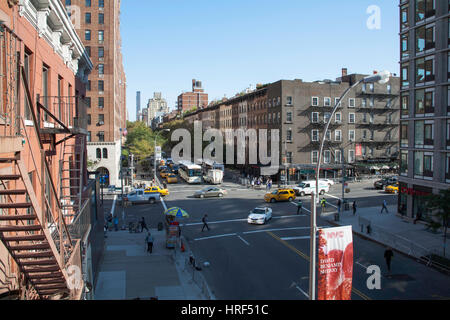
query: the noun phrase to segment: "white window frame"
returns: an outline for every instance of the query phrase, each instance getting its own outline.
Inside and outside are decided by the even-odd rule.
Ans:
[[[311,141],[314,142],[318,142],[319,140],[319,130],[317,129],[313,129],[311,132]],[[315,132],[316,134],[316,140],[315,137]]]
[[[352,124],[354,124],[356,120],[355,116],[356,117],[355,113],[349,113],[349,122],[347,123]],[[352,114],[353,116],[353,122],[352,119]]]
[[[329,150],[325,150],[324,153],[324,161],[322,161],[326,164],[332,163],[331,162],[331,151]],[[327,160],[328,157],[328,162]]]
[[[311,123],[318,123],[320,119],[319,116],[319,112],[312,112],[311,115]],[[314,121],[314,116],[317,115],[316,121]]]
[[[348,163],[354,163],[355,159],[355,150],[348,150]]]
[[[314,97],[314,95],[311,99],[311,102],[312,106],[319,106],[319,97]],[[316,103],[313,102],[316,100]]]
[[[341,164],[342,162],[342,154],[341,150],[337,149],[335,151],[335,163]],[[339,158],[338,156],[339,153]]]
[[[337,104],[339,109],[339,107],[342,107],[342,103],[340,102],[340,98],[336,97],[335,98],[335,106]]]
[[[349,98],[349,104],[348,108],[355,108],[356,106],[356,99],[354,98]]]
[[[335,141],[340,142],[342,141],[342,130],[335,130]],[[338,138],[339,136],[339,140]]]
[[[324,97],[324,107],[331,107],[331,101],[332,101],[331,97]],[[328,101],[329,101],[329,104],[325,103]]]
[[[318,160],[319,156],[319,151],[312,151],[311,154],[311,163],[313,164],[317,164]],[[314,159],[315,158],[317,159],[315,162]]]
[[[348,140],[351,141],[355,141],[356,137],[355,132],[355,130],[349,130],[348,133]],[[353,139],[352,137],[353,134]]]
[[[342,123],[342,114],[341,112],[337,112],[335,115],[335,123]],[[338,118],[339,115],[339,120]]]

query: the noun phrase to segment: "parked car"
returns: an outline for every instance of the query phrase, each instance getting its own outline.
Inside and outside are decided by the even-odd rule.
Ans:
[[[248,224],[264,224],[271,219],[272,219],[272,209],[267,207],[258,207],[254,209],[253,209],[248,216],[247,220]]]
[[[194,195],[194,197],[198,198],[213,197],[222,197],[227,194],[227,191],[221,188],[217,187],[207,187],[205,188],[195,192]]]
[[[375,189],[383,189],[387,186],[391,184],[395,184],[398,180],[398,177],[394,176],[394,177],[385,178],[380,180],[377,180],[374,184]]]
[[[178,179],[176,174],[172,173],[169,173],[166,177],[166,181],[168,184],[177,183],[178,183]]]
[[[295,200],[296,196],[295,191],[292,189],[279,189],[269,193],[268,193],[264,196],[264,200],[267,202],[271,202],[272,203],[282,201],[291,201]]]
[[[397,194],[399,191],[399,187],[398,183],[394,183],[396,184],[392,184],[385,187],[385,192],[390,193],[392,193]]]
[[[137,189],[124,196],[124,200],[129,202],[133,204],[138,203],[146,202],[152,204],[160,200],[160,194],[158,193],[149,193],[147,192],[143,189]]]
[[[164,197],[169,195],[169,190],[167,189],[163,189],[158,186],[154,186],[152,187],[148,187],[145,189],[145,193],[157,193]]]
[[[294,189],[297,195],[299,195],[302,197],[306,195],[310,195],[312,192],[316,190],[316,183],[315,179],[310,181],[305,181],[297,185]],[[324,195],[325,193],[329,192],[329,185],[326,181],[319,180],[319,193],[320,195]]]

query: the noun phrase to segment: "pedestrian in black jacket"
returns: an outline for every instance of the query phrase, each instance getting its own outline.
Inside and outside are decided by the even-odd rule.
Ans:
[[[208,231],[210,230],[208,225],[207,222],[207,216],[208,216],[206,213],[202,219],[203,224],[202,231],[203,233],[205,226],[208,230]]]

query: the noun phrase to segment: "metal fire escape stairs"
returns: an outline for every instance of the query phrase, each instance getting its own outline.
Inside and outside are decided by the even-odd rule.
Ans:
[[[0,164],[3,168],[8,166],[10,174],[0,174],[0,239],[18,266],[20,281],[24,299],[48,299],[57,296],[63,298],[71,294],[71,278],[66,269],[70,262],[74,247],[63,213],[69,210],[73,213],[80,209],[83,184],[82,174],[78,171],[77,199],[73,199],[72,194],[65,192],[73,187],[69,179],[71,174],[76,172],[71,161],[78,149],[81,153],[79,171],[83,166],[84,146],[78,146],[72,147],[65,143],[70,139],[64,139],[58,143],[64,143],[61,170],[68,173],[69,177],[63,179],[60,185],[63,191],[59,195],[64,203],[62,208],[50,172],[50,166],[47,160],[48,152],[44,150],[44,144],[51,144],[55,146],[54,135],[41,132],[38,119],[34,110],[41,111],[42,107],[38,102],[36,106],[32,98],[26,79],[25,69],[21,66],[21,78],[25,91],[25,96],[30,106],[34,129],[36,134],[34,138],[37,142],[40,152],[40,169],[37,165],[32,151],[27,160],[28,165],[33,158],[36,180],[30,179],[29,170],[22,157],[21,151],[0,154]],[[30,144],[30,138],[27,134],[23,118],[21,118],[23,131],[26,135],[26,144]],[[32,182],[37,188],[41,188],[41,201],[39,201]],[[55,151],[50,149],[50,154]]]

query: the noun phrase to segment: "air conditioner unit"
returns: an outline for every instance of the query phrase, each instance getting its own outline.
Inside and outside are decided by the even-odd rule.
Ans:
[[[98,125],[99,124],[100,125],[104,125],[104,121],[99,121]]]

